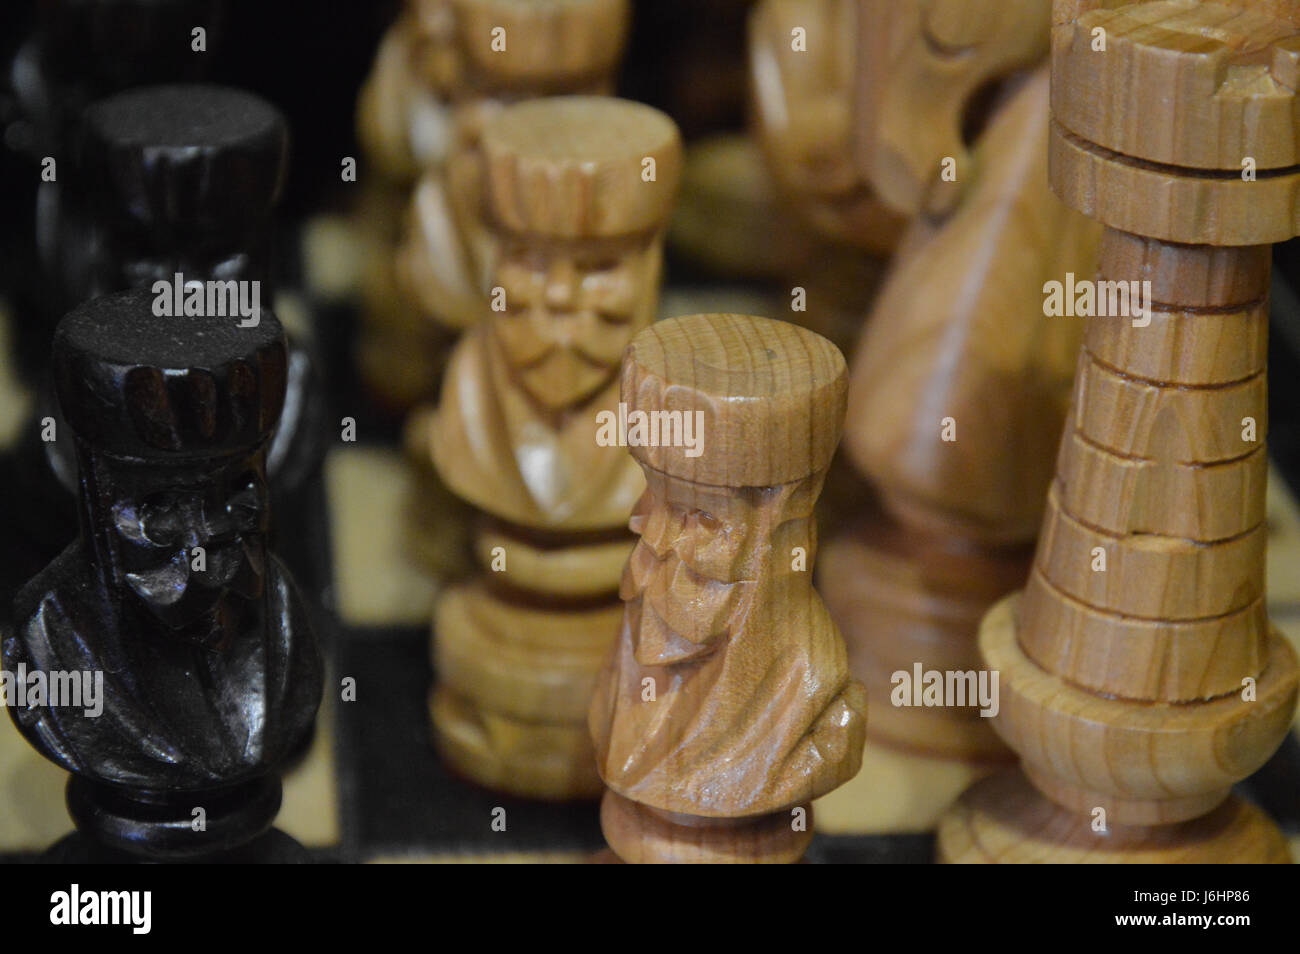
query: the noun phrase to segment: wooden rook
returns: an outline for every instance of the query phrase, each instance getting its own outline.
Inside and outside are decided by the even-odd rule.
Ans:
[[[910,704],[916,673],[974,672],[980,666],[976,642],[979,621],[989,606],[1024,582],[1062,427],[1083,323],[1044,314],[1043,284],[1070,271],[1091,276],[1100,229],[1056,200],[1046,184],[1049,75],[1045,66],[1050,8],[1046,0],[941,0],[935,3],[865,0],[859,6],[858,160],[862,171],[885,199],[914,218],[853,354],[844,447],[847,458],[878,492],[827,545],[818,580],[848,644],[853,671],[876,701],[869,729],[872,739],[896,748],[980,765],[1012,757],[973,698],[944,700],[941,706],[896,705],[899,690]]]
[[[368,179],[362,215],[370,245],[364,292],[364,320],[358,360],[369,389],[393,409],[403,411],[436,394],[438,377],[454,337],[483,317],[492,232],[481,220],[481,186],[477,147],[484,123],[506,104],[530,98],[569,94],[608,94],[620,60],[631,16],[629,0],[408,0],[405,11],[385,36],[358,104],[358,129],[365,153],[379,175]]]
[[[435,740],[447,760],[460,772],[484,784],[524,795],[556,799],[598,796],[600,789],[585,718],[595,676],[619,628],[618,580],[631,543],[624,526],[644,483],[637,465],[613,439],[600,439],[601,415],[618,413],[618,371],[625,346],[655,318],[662,261],[662,239],[680,177],[681,141],[673,121],[648,106],[603,97],[558,97],[512,105],[487,124],[482,140],[487,218],[500,251],[490,279],[498,305],[460,340],[449,362],[440,405],[426,426],[432,463],[448,488],[487,517],[474,547],[486,572],[478,580],[448,590],[435,608],[433,655],[438,682],[430,698]]]
[[[640,538],[622,576],[623,625],[592,702],[590,719],[601,775],[608,787],[601,809],[602,826],[612,851],[629,863],[791,863],[801,858],[812,836],[811,801],[857,774],[865,737],[866,693],[849,675],[845,645],[811,582],[817,535],[814,508],[842,430],[848,372],[842,355],[828,340],[792,324],[740,315],[699,315],[662,321],[638,335],[624,359],[622,393],[629,420],[628,448],[645,473],[646,488],[629,525]],[[637,441],[638,418],[648,424]]]
[[[16,601],[16,626],[3,642],[4,671],[27,674],[28,692],[10,712],[21,733],[43,756],[70,772],[67,805],[80,833],[54,847],[53,857],[63,860],[302,860],[302,849],[281,833],[268,831],[280,805],[279,765],[307,738],[322,692],[322,665],[303,605],[284,567],[266,547],[268,520],[265,449],[285,399],[286,347],[279,323],[267,309],[256,328],[199,317],[154,315],[151,292],[134,291],[92,300],[66,317],[55,332],[54,369],[58,398],[78,444],[82,535],[21,590]],[[99,684],[97,709],[30,692],[40,673],[50,693],[69,679]]]
[[[1086,2],[1057,3],[1053,31],[1051,182],[1063,201],[1105,224],[1099,282],[1118,282],[1151,307],[1090,320],[1032,574],[1025,589],[995,605],[982,622],[979,645],[986,666],[1001,672],[1001,709],[994,726],[1021,758],[1022,770],[989,779],[969,791],[941,825],[938,850],[943,861],[1274,862],[1289,860],[1285,842],[1269,818],[1229,793],[1232,786],[1265,763],[1290,730],[1300,676],[1294,651],[1269,623],[1265,612],[1266,358],[1270,245],[1300,232],[1297,216],[1296,50],[1300,50],[1300,3]]]

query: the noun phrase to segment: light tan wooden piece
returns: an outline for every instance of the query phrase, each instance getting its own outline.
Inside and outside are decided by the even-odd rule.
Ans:
[[[1300,684],[1300,666],[1290,645],[1269,626],[1264,612],[1265,370],[1269,242],[1296,232],[1278,218],[1272,184],[1223,171],[1220,132],[1229,148],[1285,160],[1279,127],[1240,119],[1274,114],[1279,95],[1296,107],[1295,91],[1268,77],[1300,37],[1300,2],[1259,5],[1155,1],[1144,3],[1058,3],[1053,40],[1055,78],[1052,183],[1064,200],[1106,223],[1099,281],[1150,282],[1152,308],[1161,320],[1144,327],[1100,328],[1129,318],[1093,318],[1029,589],[996,605],[981,623],[980,648],[986,666],[1001,671],[1002,705],[994,727],[1021,756],[1025,776],[1007,776],[973,788],[940,830],[940,854],[945,860],[1172,861],[1285,860],[1284,842],[1266,817],[1229,799],[1231,786],[1264,764],[1290,730]],[[1095,25],[1108,29],[1109,51],[1080,49]],[[1097,818],[1124,831],[1118,838],[1091,829]],[[1017,805],[1024,823],[1009,825],[1006,803]],[[1245,84],[1236,65],[1250,64],[1256,80]],[[1176,491],[1181,501],[1155,500]]]
[[[754,134],[791,212],[807,222],[822,235],[874,255],[888,255],[896,249],[907,220],[880,200],[853,163],[853,101],[857,38],[855,0],[763,0],[754,7],[749,19],[749,62]],[[795,30],[803,31],[796,49]]]
[[[553,799],[595,797],[601,788],[584,719],[596,674],[614,639],[621,615],[616,591],[632,541],[624,528],[645,483],[638,466],[622,447],[597,440],[601,413],[618,413],[620,360],[625,347],[656,315],[663,233],[674,201],[681,160],[681,142],[673,121],[650,107],[604,97],[556,97],[513,104],[485,125],[481,142],[486,218],[501,252],[490,279],[503,290],[502,310],[490,312],[458,342],[449,364],[440,405],[408,443],[422,447],[448,488],[491,519],[480,526],[474,548],[484,572],[479,579],[446,590],[434,618],[433,661],[439,682],[430,698],[436,744],[456,770],[484,784],[522,795]],[[642,175],[652,159],[655,176]]]
[[[680,441],[628,448],[646,472],[647,488],[629,525],[640,538],[626,569],[622,589],[625,611],[622,631],[592,699],[590,721],[600,772],[608,788],[601,819],[610,846],[626,861],[796,861],[812,828],[806,804],[852,777],[860,767],[865,727],[865,691],[849,674],[844,644],[811,583],[817,536],[813,508],[840,435],[847,374],[842,354],[828,341],[795,325],[742,315],[698,315],[659,322],[636,337],[624,361],[622,394],[631,414],[674,415],[697,422],[698,455]]]
[[[1047,55],[1050,0],[858,0],[856,28],[858,37],[855,156],[860,173],[886,203],[909,216],[924,211],[940,216],[953,211],[965,190],[976,181],[974,156],[962,136],[975,95],[1010,73],[1035,66]],[[956,181],[944,181],[941,175],[945,158],[955,161]]]
[[[891,30],[899,64],[890,72],[877,61],[861,62],[863,109],[858,121],[880,124],[859,137],[874,184],[920,214],[908,234],[853,355],[845,446],[848,458],[875,486],[887,514],[870,516],[828,546],[820,570],[823,590],[849,645],[852,665],[874,696],[896,671],[972,671],[980,668],[975,639],[979,619],[991,604],[1024,582],[1065,414],[1083,323],[1044,315],[1043,285],[1069,271],[1088,277],[1095,268],[1100,229],[1052,197],[1046,182],[1049,79],[1046,66],[1009,80],[1003,74],[1046,53],[1046,4],[863,4],[862,44],[886,44]],[[982,762],[1011,757],[989,724],[965,708],[894,708],[880,702],[868,727],[873,738],[894,746]],[[968,153],[955,132],[976,86],[995,78],[1003,82],[988,120]],[[939,35],[968,37],[960,55],[929,42]],[[938,180],[942,156],[953,156],[958,189]],[[934,89],[924,82],[942,76],[937,116]],[[932,193],[944,215],[925,208]],[[934,632],[946,634],[941,652]]]
[[[1215,810],[1191,821],[1158,827],[1109,825],[1104,833],[1094,830],[1091,816],[1069,811],[1041,797],[1021,772],[1002,773],[976,784],[939,823],[940,861],[948,863],[1154,864],[1291,863],[1287,844],[1270,820],[1257,808],[1232,796]]]
[[[365,194],[363,221],[369,248],[359,355],[364,377],[373,393],[395,410],[405,410],[422,397],[433,397],[445,355],[456,334],[481,319],[492,237],[480,219],[480,173],[475,149],[484,124],[506,104],[527,98],[568,93],[609,93],[632,16],[629,0],[539,0],[523,4],[506,0],[408,0],[404,11],[383,40],[372,71],[359,96],[357,123],[365,159],[359,172]]]

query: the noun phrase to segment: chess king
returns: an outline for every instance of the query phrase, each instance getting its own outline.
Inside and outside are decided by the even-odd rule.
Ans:
[[[702,414],[698,453],[668,441],[630,448],[646,475],[646,489],[629,524],[639,539],[624,572],[621,591],[626,611],[615,651],[597,685],[589,714],[599,769],[607,787],[601,821],[611,848],[625,861],[794,861],[812,838],[808,803],[855,775],[860,765],[866,726],[866,691],[849,675],[845,645],[811,581],[816,545],[814,507],[840,436],[847,383],[845,359],[829,341],[794,325],[740,315],[700,315],[661,322],[636,337],[624,364],[622,395],[629,408],[651,415]],[[792,824],[792,810],[803,808],[805,825]]]
[[[361,364],[372,387],[398,408],[431,391],[452,336],[480,320],[485,310],[483,283],[490,269],[492,234],[479,217],[480,174],[476,151],[484,122],[510,102],[548,95],[610,93],[630,21],[629,0],[544,0],[523,4],[509,0],[412,0],[384,40],[358,106],[360,141],[387,181],[386,201],[372,191],[371,222],[379,231],[373,268],[367,269],[367,327],[362,344]]]
[[[655,318],[664,231],[680,176],[681,141],[673,121],[647,106],[603,97],[559,97],[513,105],[489,122],[482,137],[486,215],[500,252],[492,278],[495,309],[460,340],[449,363],[438,410],[429,420],[427,441],[437,473],[452,491],[491,519],[476,545],[488,577],[448,592],[436,612],[434,655],[440,682],[432,701],[438,744],[456,767],[485,783],[549,797],[595,796],[600,790],[583,721],[595,674],[618,628],[618,576],[631,544],[624,527],[644,484],[636,464],[621,448],[596,442],[600,412],[617,409],[620,359],[629,341]]]
[[[248,844],[269,827],[280,805],[280,784],[274,770],[308,734],[322,693],[322,666],[300,597],[280,562],[267,548],[266,446],[285,398],[286,346],[279,322],[265,310],[255,328],[203,317],[156,317],[150,292],[134,291],[91,300],[67,316],[56,330],[53,361],[58,400],[75,437],[80,473],[81,536],[18,593],[14,633],[3,642],[4,670],[103,673],[103,713],[93,718],[80,709],[32,704],[10,710],[22,734],[47,758],[71,772],[67,802],[78,828],[98,846],[156,857],[210,856]],[[195,808],[203,808],[205,825],[194,826]]]

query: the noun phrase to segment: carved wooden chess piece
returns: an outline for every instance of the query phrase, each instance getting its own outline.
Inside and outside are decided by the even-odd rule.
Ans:
[[[611,849],[627,862],[794,862],[802,856],[812,835],[810,802],[855,775],[860,765],[866,722],[866,692],[849,676],[845,647],[811,582],[816,545],[814,506],[840,435],[847,381],[844,358],[829,341],[795,325],[740,315],[699,315],[662,321],[635,338],[623,367],[622,398],[627,407],[629,449],[645,473],[647,487],[629,524],[640,538],[624,572],[621,595],[626,602],[622,631],[592,700],[590,722],[602,777],[609,789],[602,804],[602,826]],[[637,437],[635,416],[656,424]]]
[[[145,0],[51,0],[35,5],[34,29],[12,56],[0,85],[12,98],[12,113],[5,109],[0,147],[18,157],[13,180],[2,185],[5,211],[3,228],[15,230],[10,255],[0,269],[13,268],[17,369],[40,387],[48,369],[50,340],[56,323],[75,303],[63,297],[62,269],[56,266],[66,253],[48,219],[64,210],[63,188],[75,158],[83,111],[88,105],[119,90],[143,84],[201,79],[219,61],[226,7],[224,0],[173,0],[164,4]],[[191,46],[191,29],[204,27],[207,51],[197,56]]]
[[[436,393],[439,373],[454,336],[482,318],[492,235],[479,218],[481,184],[476,145],[485,121],[507,103],[551,94],[610,93],[630,20],[629,0],[553,0],[524,4],[500,0],[408,0],[406,10],[384,39],[358,105],[358,135],[377,174],[367,177],[362,219],[369,243],[359,360],[368,388],[388,406],[401,412]]]
[[[847,457],[878,491],[879,499],[858,511],[852,529],[828,541],[818,580],[848,644],[853,669],[875,701],[869,735],[890,746],[979,764],[1011,757],[975,699],[948,699],[938,707],[903,705],[915,698],[898,675],[978,671],[975,639],[980,618],[990,605],[1024,581],[1064,415],[1082,322],[1045,315],[1043,284],[1070,271],[1088,277],[1095,261],[1097,228],[1056,201],[1047,187],[1048,77],[1045,68],[1021,73],[1047,53],[1047,2],[909,3],[863,3],[860,8],[859,166],[886,199],[915,216],[853,356],[845,445]],[[962,140],[962,124],[980,130],[969,150]],[[999,93],[986,103],[976,93],[995,81]],[[944,49],[926,40],[943,37]]]
[[[944,861],[1286,862],[1286,842],[1268,817],[1230,794],[1231,786],[1264,764],[1289,731],[1300,679],[1295,652],[1269,624],[1265,607],[1266,360],[1270,244],[1296,235],[1296,49],[1300,41],[1300,3],[1085,2],[1057,3],[1053,33],[1051,184],[1064,201],[1105,224],[1099,282],[1119,282],[1151,309],[1090,319],[1034,567],[1026,589],[993,606],[981,625],[979,644],[985,665],[1001,672],[1001,711],[994,726],[1022,758],[1022,769],[986,780],[969,791],[940,826],[939,855]]]
[[[880,282],[886,259],[894,253],[908,218],[879,199],[853,161],[853,129],[857,44],[855,0],[762,0],[751,11],[748,30],[753,132],[788,217],[797,220],[819,239],[817,252],[801,261],[789,261],[782,278],[806,292],[806,311],[792,312],[792,319],[828,337],[842,348],[851,349]]]
[[[31,695],[10,711],[20,731],[41,754],[71,772],[67,804],[80,833],[54,849],[63,860],[293,859],[302,854],[285,835],[266,836],[281,802],[277,767],[309,731],[322,693],[322,663],[295,585],[265,542],[268,514],[264,453],[285,396],[286,350],[280,324],[267,309],[254,327],[187,316],[156,316],[151,292],[134,291],[92,300],[66,317],[55,333],[54,368],[59,401],[76,438],[81,485],[82,535],[19,592],[14,632],[2,642],[5,672],[43,673],[49,686],[68,677],[102,679],[97,711]]]
[[[284,183],[288,161],[288,129],[283,115],[269,103],[244,91],[207,84],[180,84],[137,88],[94,103],[83,115],[76,160],[63,168],[60,197],[42,224],[59,254],[48,261],[62,311],[97,295],[134,287],[151,289],[159,282],[169,286],[219,281],[213,301],[221,313],[215,320],[245,321],[236,308],[271,303],[272,215]],[[42,502],[15,515],[27,549],[38,562],[26,576],[52,559],[76,534],[77,475],[74,441],[67,435],[48,385],[39,396],[15,460],[21,492]],[[290,342],[285,403],[267,457],[268,474],[277,496],[288,501],[317,470],[324,456],[324,411],[317,364],[300,336]],[[279,511],[276,524],[282,536],[296,535],[286,524],[307,517],[296,508]],[[53,435],[44,433],[52,420]]]
[[[482,139],[487,217],[500,252],[492,278],[499,306],[460,340],[449,363],[440,405],[427,433],[433,463],[448,488],[488,517],[475,547],[486,573],[479,580],[447,591],[435,610],[433,655],[438,682],[431,697],[435,741],[456,770],[487,785],[542,798],[594,797],[601,789],[584,720],[595,675],[618,629],[618,575],[631,544],[624,526],[643,485],[639,468],[618,446],[598,441],[599,414],[618,412],[618,368],[624,347],[655,318],[664,234],[680,176],[681,143],[673,121],[647,106],[601,97],[559,97],[511,105],[486,126]]]

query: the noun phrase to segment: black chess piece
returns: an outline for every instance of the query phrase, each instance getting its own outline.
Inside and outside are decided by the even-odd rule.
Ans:
[[[0,80],[0,149],[4,155],[0,198],[4,199],[7,254],[0,266],[9,270],[8,283],[19,320],[14,330],[20,368],[32,371],[34,383],[48,364],[49,332],[64,310],[57,305],[61,296],[56,277],[39,263],[40,256],[59,253],[50,243],[50,220],[59,218],[64,199],[62,185],[73,157],[81,114],[88,104],[115,92],[141,84],[200,79],[209,73],[217,59],[228,11],[225,0],[44,0],[36,5],[32,32],[18,45]],[[57,179],[48,180],[43,162],[55,159]],[[202,26],[204,51],[195,51],[194,30]]]
[[[281,112],[253,93],[200,83],[142,87],[114,95],[87,108],[80,125],[77,159],[60,192],[61,206],[50,214],[45,265],[56,277],[61,314],[93,296],[123,289],[215,281],[224,283],[215,303],[230,311],[237,303],[270,302],[272,215],[286,177],[289,135]],[[38,407],[15,454],[13,474],[23,498],[37,492],[56,499],[42,509],[21,509],[13,516],[21,550],[45,563],[67,544],[75,527],[76,469],[71,440],[57,439],[63,429],[48,386],[38,390]],[[290,339],[286,405],[268,454],[268,475],[277,498],[296,504],[277,517],[277,529],[285,539],[301,536],[298,525],[315,517],[300,507],[299,489],[318,472],[324,453],[324,409],[317,362],[302,341]],[[41,440],[51,420],[56,440]]]
[[[68,804],[79,834],[52,854],[61,859],[231,860],[290,860],[301,853],[287,836],[269,833],[281,797],[277,769],[310,729],[322,694],[322,664],[303,603],[286,569],[265,544],[269,513],[265,453],[284,401],[287,358],[282,327],[265,308],[255,324],[242,328],[237,318],[155,315],[155,296],[145,289],[93,299],[65,317],[55,333],[53,369],[58,400],[75,439],[80,483],[81,532],[77,540],[18,592],[13,629],[2,644],[5,672],[44,673],[51,690],[63,673],[90,673],[103,684],[97,708],[48,704],[67,700],[22,698],[10,711],[20,731],[44,756],[69,771]]]

